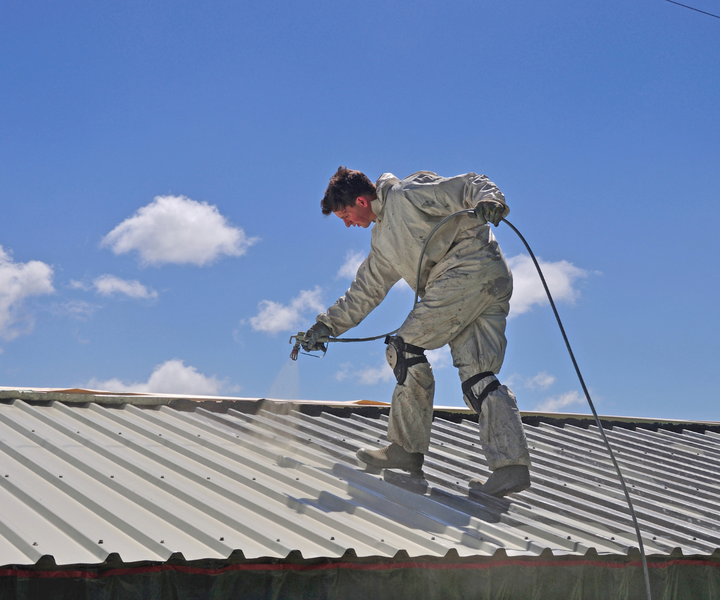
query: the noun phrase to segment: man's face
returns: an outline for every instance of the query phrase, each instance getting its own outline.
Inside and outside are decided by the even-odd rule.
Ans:
[[[347,227],[356,226],[367,228],[371,223],[375,221],[376,216],[371,207],[371,200],[361,196],[356,199],[356,205],[345,207],[333,213],[343,221]]]

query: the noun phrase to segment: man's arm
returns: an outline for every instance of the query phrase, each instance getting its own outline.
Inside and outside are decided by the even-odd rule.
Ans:
[[[392,264],[371,248],[369,255],[360,266],[350,287],[342,297],[324,313],[319,314],[315,320],[326,325],[335,338],[349,329],[359,324],[374,308],[380,304],[392,287],[400,278]]]
[[[510,210],[505,201],[505,197],[495,184],[490,181],[485,175],[469,174],[472,175],[465,184],[464,199],[465,208],[474,208],[478,218],[486,222],[490,222],[497,226],[499,225],[501,219],[508,215]]]
[[[421,211],[431,217],[443,217],[460,210],[481,208],[478,214],[484,221],[491,221],[497,225],[500,219],[509,213],[504,196],[497,186],[484,175],[472,173],[446,178],[431,172],[419,172],[401,181],[402,195]]]

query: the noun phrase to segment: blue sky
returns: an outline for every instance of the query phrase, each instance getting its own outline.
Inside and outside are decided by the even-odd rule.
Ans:
[[[306,327],[349,286],[348,267],[369,248],[369,230],[346,229],[339,219],[322,217],[318,205],[328,180],[340,164],[365,171],[373,180],[386,171],[402,177],[423,169],[449,176],[470,171],[486,174],[505,192],[514,222],[546,265],[570,339],[600,414],[718,420],[720,329],[717,226],[720,179],[720,21],[663,1],[429,2],[9,2],[0,8],[0,385],[39,387],[89,386],[131,390],[333,400],[389,400],[394,382],[385,367],[383,343],[334,345],[322,360],[302,356],[290,364],[288,336]],[[537,286],[515,234],[502,224],[495,232],[514,268],[517,290],[508,326],[509,346],[501,377],[515,389],[520,408],[588,412],[549,306],[536,301]],[[351,335],[374,335],[396,328],[411,308],[412,294],[400,285]],[[462,406],[459,381],[445,350],[432,355],[437,380],[436,405]],[[718,14],[717,0],[697,0],[692,6]]]

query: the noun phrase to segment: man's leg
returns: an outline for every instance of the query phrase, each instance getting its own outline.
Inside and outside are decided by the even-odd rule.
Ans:
[[[389,419],[388,438],[392,445],[376,450],[360,449],[356,456],[365,463],[378,468],[394,468],[417,472],[421,471],[425,454],[428,450],[433,412],[433,402],[435,383],[431,367],[418,348],[411,346],[412,352],[402,352],[402,356],[396,356],[388,360],[394,369],[400,361],[406,363],[395,370],[398,381],[393,393]],[[395,338],[392,351],[405,345],[403,338]]]
[[[476,480],[471,481],[470,487],[492,495],[500,496],[529,487],[529,470],[530,460],[527,443],[514,394],[507,386],[501,385],[494,375],[501,367],[505,349],[504,330],[508,304],[502,302],[488,308],[480,317],[450,342],[454,365],[458,368],[463,387],[465,402],[478,413],[479,438],[490,469],[493,473],[486,483]]]
[[[408,368],[406,378],[403,384],[397,384],[393,393],[388,429],[388,439],[404,448],[408,452],[426,454],[429,448],[430,434],[433,412],[433,404],[435,385],[434,378],[430,364],[426,362],[414,365]],[[412,358],[413,355],[406,353],[405,358]]]

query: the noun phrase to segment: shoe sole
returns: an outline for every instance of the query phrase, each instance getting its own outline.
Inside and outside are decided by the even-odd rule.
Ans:
[[[422,465],[392,464],[379,461],[371,455],[361,451],[360,449],[356,454],[357,459],[369,466],[378,469],[395,469],[407,471],[411,473],[422,473]]]
[[[501,498],[507,495],[525,490],[531,487],[530,483],[523,483],[507,488],[501,488],[498,490],[491,493],[491,492],[484,491],[481,487],[470,487],[469,490],[470,494],[476,493],[481,493],[485,495],[489,495],[497,498]]]

